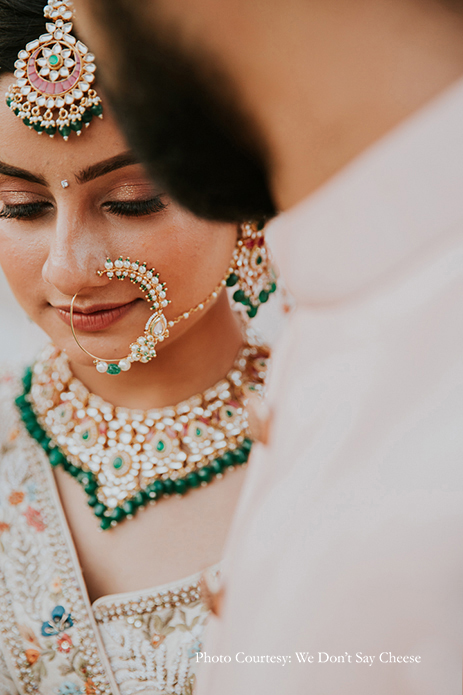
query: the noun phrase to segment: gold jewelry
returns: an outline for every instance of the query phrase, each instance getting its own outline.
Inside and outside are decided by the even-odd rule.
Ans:
[[[264,233],[264,225],[256,223],[246,223],[241,226],[241,234],[237,242],[232,261],[233,270],[227,280],[227,286],[232,287],[237,285],[238,289],[233,294],[234,301],[244,306],[249,317],[252,318],[256,316],[259,306],[268,301],[270,295],[276,291],[277,287],[275,270],[272,265],[270,253],[266,244]]]
[[[128,278],[132,283],[137,284],[148,302],[152,302],[151,310],[156,312],[146,323],[143,335],[130,345],[130,351],[127,356],[116,360],[99,358],[84,348],[77,337],[74,325],[74,307],[78,292],[73,296],[70,308],[71,331],[75,341],[80,349],[94,360],[94,364],[99,372],[117,375],[130,369],[132,363],[138,361],[145,363],[156,357],[155,345],[169,337],[169,329],[184,319],[188,319],[194,313],[202,310],[214,299],[218,296],[223,287],[239,284],[239,289],[234,292],[233,299],[244,306],[249,317],[254,317],[260,304],[266,302],[271,294],[276,290],[276,276],[272,266],[263,231],[263,226],[256,223],[247,223],[240,226],[237,242],[230,265],[224,277],[211,293],[201,302],[191,309],[172,320],[167,321],[162,310],[170,303],[166,298],[167,288],[164,283],[159,283],[159,275],[154,269],[148,270],[146,263],[131,263],[130,258],[123,260],[122,256],[114,262],[107,258],[104,269],[96,271],[99,276],[105,275],[110,279],[115,278],[121,280]]]
[[[88,496],[88,501],[104,530],[134,515],[138,508],[171,494],[183,494],[189,490],[206,484],[232,467],[246,462],[251,447],[246,406],[249,392],[263,393],[269,350],[261,344],[247,342],[240,351],[232,368],[226,377],[212,387],[174,406],[145,412],[113,406],[90,392],[72,375],[66,354],[50,344],[45,348],[33,368],[24,378],[25,392],[17,402],[28,430],[43,446],[53,466],[61,465],[82,484]],[[255,341],[253,334],[248,330],[247,341]]]
[[[155,345],[169,336],[168,324],[163,309],[170,303],[166,298],[167,286],[159,281],[159,275],[154,269],[147,269],[146,263],[132,262],[127,257],[124,261],[121,257],[113,263],[108,257],[104,269],[96,271],[99,276],[105,275],[110,279],[115,278],[121,280],[128,279],[139,287],[148,302],[152,304],[151,310],[155,312],[146,323],[143,335],[130,345],[130,351],[127,356],[115,361],[101,359],[91,353],[82,345],[77,337],[74,325],[74,307],[78,292],[73,296],[70,307],[70,318],[72,335],[80,349],[93,359],[98,372],[116,375],[131,368],[132,363],[138,361],[146,363],[156,356]]]
[[[172,320],[168,322],[162,310],[171,302],[166,297],[167,289],[166,284],[159,281],[159,275],[154,268],[149,270],[146,263],[135,262],[131,263],[129,258],[123,260],[122,256],[113,263],[108,257],[104,269],[96,271],[99,276],[105,275],[110,279],[116,279],[121,280],[128,279],[133,283],[138,285],[140,290],[145,294],[145,299],[152,304],[151,309],[156,312],[146,323],[143,335],[130,345],[130,351],[127,356],[116,360],[111,360],[100,358],[92,354],[82,345],[77,337],[74,325],[74,305],[79,293],[75,294],[71,300],[70,313],[71,330],[75,341],[80,349],[93,359],[97,370],[101,373],[107,373],[111,375],[117,375],[130,369],[133,362],[147,363],[156,356],[155,345],[169,337],[169,329],[184,319],[188,319],[193,314],[204,309],[213,299],[217,298],[221,290],[226,284],[226,279],[232,269],[228,269],[227,274],[210,294],[201,302],[191,309]]]
[[[49,0],[44,9],[44,15],[47,21],[46,32],[37,39],[28,43],[25,48],[19,52],[14,74],[17,79],[16,84],[10,86],[6,94],[6,102],[9,107],[29,128],[33,128],[40,134],[44,132],[53,137],[57,132],[67,141],[73,130],[79,136],[84,125],[88,126],[94,115],[102,118],[103,111],[100,98],[91,86],[95,79],[95,58],[88,50],[87,46],[72,35],[73,4],[68,0]]]

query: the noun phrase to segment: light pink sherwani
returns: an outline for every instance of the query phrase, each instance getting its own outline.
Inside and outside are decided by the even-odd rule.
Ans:
[[[463,642],[463,81],[381,140],[308,199],[275,222],[276,259],[298,305],[275,355],[269,398],[274,415],[269,444],[255,449],[246,485],[228,543],[225,573],[225,599],[221,619],[213,618],[203,650],[210,656],[231,656],[231,662],[201,666],[198,695],[460,695]],[[419,657],[418,663],[389,663],[398,656]],[[265,657],[264,663],[237,663],[237,658]],[[268,663],[266,657],[286,655],[292,661]],[[305,664],[297,659],[300,652],[306,653]]]

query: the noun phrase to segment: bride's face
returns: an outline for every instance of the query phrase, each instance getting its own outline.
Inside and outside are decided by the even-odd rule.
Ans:
[[[42,328],[59,347],[66,349],[71,359],[86,365],[90,360],[74,345],[69,324],[69,309],[72,296],[79,293],[76,305],[86,316],[76,315],[81,340],[92,353],[110,357],[127,355],[129,343],[142,334],[145,322],[150,315],[149,305],[135,285],[97,276],[107,258],[129,257],[156,268],[162,282],[166,282],[171,303],[165,311],[168,320],[184,313],[207,297],[224,276],[229,266],[237,234],[236,225],[214,223],[197,218],[168,198],[163,191],[148,179],[142,166],[135,162],[121,134],[111,117],[106,114],[104,120],[94,119],[79,139],[74,133],[66,143],[59,135],[52,139],[28,129],[5,105],[2,97],[13,77],[8,74],[0,79],[0,262],[15,296],[32,320]],[[178,324],[177,335],[188,330],[205,315],[207,309]]]

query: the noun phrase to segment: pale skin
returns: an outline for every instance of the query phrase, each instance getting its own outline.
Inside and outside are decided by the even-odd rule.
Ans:
[[[198,61],[205,75],[218,67],[229,79],[233,93],[230,99],[237,100],[257,132],[267,153],[272,190],[279,209],[285,210],[308,196],[366,148],[435,96],[463,74],[463,17],[436,0],[192,0],[155,0],[136,3],[136,11],[142,13],[160,35],[175,27],[174,37],[181,40],[184,51]],[[108,57],[107,39],[94,18],[90,0],[76,0],[78,31],[94,50],[107,79],[117,80]]]
[[[136,163],[118,168],[81,183],[83,170],[127,153],[128,147],[109,114],[101,121],[96,119],[80,138],[74,137],[66,142],[29,131],[5,105],[0,105],[0,162],[21,171],[0,173],[0,214],[14,214],[11,218],[0,217],[0,259],[9,283],[19,303],[29,315],[69,357],[72,370],[90,390],[115,405],[141,409],[173,405],[213,385],[228,372],[243,342],[242,329],[223,292],[203,310],[173,328],[170,338],[158,347],[158,356],[147,365],[135,364],[129,372],[113,377],[97,373],[91,361],[75,344],[70,329],[55,307],[69,307],[73,295],[79,291],[79,308],[88,309],[97,304],[133,304],[122,318],[105,329],[91,333],[80,330],[79,338],[91,352],[111,359],[127,355],[129,343],[142,333],[150,311],[139,290],[128,281],[118,282],[96,275],[108,257],[128,256],[154,265],[167,285],[171,302],[165,313],[169,320],[193,307],[209,295],[227,272],[237,235],[236,225],[213,223],[196,218],[170,200],[148,180],[142,167]],[[54,471],[57,487],[82,566],[90,600],[110,594],[143,589],[186,577],[219,561],[243,480],[244,470],[239,469],[184,497],[165,499],[108,532],[98,533],[98,523],[86,503],[85,494],[73,478],[60,469]],[[129,216],[127,210],[146,205],[143,201],[152,200],[149,214]],[[35,205],[33,217],[14,218],[21,206]],[[0,92],[5,92],[13,77],[5,74],[0,80]],[[24,171],[41,182],[25,180]],[[69,181],[69,187],[62,189],[62,180]]]

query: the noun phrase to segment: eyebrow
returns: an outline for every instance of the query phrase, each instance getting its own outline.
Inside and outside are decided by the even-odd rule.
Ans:
[[[87,167],[77,174],[75,178],[79,183],[83,184],[105,175],[119,169],[139,163],[132,152],[125,152],[111,158]]]
[[[28,181],[32,183],[36,183],[43,186],[47,186],[47,181],[42,177],[34,174],[26,170],[16,167],[12,166],[0,161],[0,175],[4,175],[9,177],[18,178]]]
[[[119,169],[139,163],[132,152],[129,151],[90,166],[80,171],[75,177],[80,184],[83,184],[105,175]],[[21,168],[15,167],[4,162],[0,161],[0,175],[4,175],[9,177],[18,178],[47,187],[48,183],[44,177],[40,176]]]

